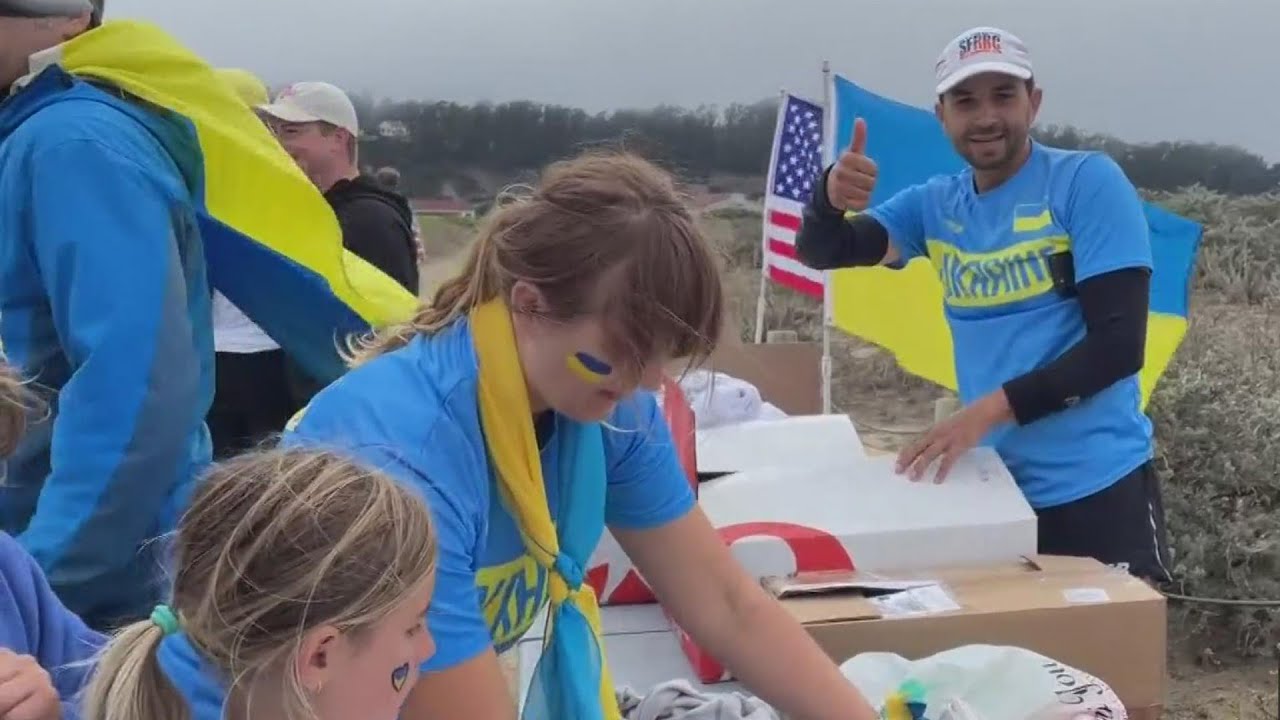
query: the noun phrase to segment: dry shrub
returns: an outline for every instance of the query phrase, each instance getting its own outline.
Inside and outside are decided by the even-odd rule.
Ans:
[[[1217,294],[1199,300],[1193,312],[1192,326],[1175,362],[1157,389],[1151,410],[1158,437],[1157,458],[1163,477],[1178,593],[1231,599],[1280,598],[1280,537],[1276,509],[1280,494],[1280,315],[1265,308],[1226,302]],[[1181,602],[1172,607],[1174,636],[1194,636],[1211,645],[1251,654],[1275,643],[1276,610]]]
[[[1172,211],[1201,222],[1205,228],[1196,275],[1196,289],[1221,293],[1227,301],[1254,304],[1272,304],[1280,302],[1280,196],[1274,194],[1248,197],[1229,197],[1196,187],[1177,193],[1151,193],[1149,199]]]
[[[1280,600],[1280,465],[1280,196],[1230,198],[1195,187],[1185,192],[1152,196],[1153,201],[1204,224],[1205,231],[1197,266],[1190,326],[1185,341],[1153,397],[1151,413],[1157,432],[1157,458],[1163,474],[1178,593],[1203,597],[1242,600]],[[1170,610],[1173,637],[1191,637],[1217,650],[1250,655],[1269,649],[1278,639],[1280,608],[1203,603],[1176,602]]]

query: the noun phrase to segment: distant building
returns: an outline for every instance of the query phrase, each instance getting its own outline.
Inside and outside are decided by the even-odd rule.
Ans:
[[[414,198],[409,201],[411,209],[415,215],[423,215],[441,217],[451,217],[473,219],[476,215],[474,205],[464,200],[453,198],[442,197],[440,198]]]
[[[398,121],[382,121],[378,126],[378,135],[384,138],[397,139],[401,140],[409,138],[410,133],[405,123]]]

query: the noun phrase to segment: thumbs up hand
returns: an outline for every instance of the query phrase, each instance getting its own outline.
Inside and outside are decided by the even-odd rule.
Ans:
[[[866,122],[859,117],[855,122],[851,144],[842,154],[830,171],[827,180],[827,199],[833,207],[839,210],[863,211],[869,204],[871,194],[875,186],[878,171],[876,163],[865,154],[867,131]]]

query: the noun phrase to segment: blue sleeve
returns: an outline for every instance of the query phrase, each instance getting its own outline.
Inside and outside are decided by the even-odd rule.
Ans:
[[[173,201],[148,172],[114,150],[92,140],[67,140],[40,150],[33,160],[27,228],[60,342],[72,373],[60,392],[53,426],[51,468],[29,525],[18,538],[42,566],[61,599],[81,614],[91,614],[111,575],[135,560],[139,546],[149,538],[173,487],[182,481],[189,460],[191,438],[203,420],[198,354],[188,311],[187,289],[175,237]]]
[[[685,515],[695,504],[694,494],[677,456],[668,426],[652,393],[641,390],[621,402],[604,429],[605,452],[609,475],[606,502],[606,523],[611,526],[625,529],[644,530],[664,525]]]
[[[1141,197],[1115,161],[1103,153],[1094,153],[1086,157],[1078,167],[1068,191],[1065,224],[1070,237],[1076,280],[1078,282],[1115,270],[1134,267],[1153,268],[1153,263],[1148,224]]]
[[[472,456],[459,442],[459,429],[443,422],[437,425],[420,451],[409,448],[399,434],[405,418],[395,407],[373,408],[367,398],[357,397],[339,382],[317,396],[293,430],[283,436],[284,446],[319,446],[345,453],[419,490],[429,508],[437,537],[438,554],[435,587],[426,620],[437,650],[421,667],[424,672],[439,671],[461,664],[493,646],[491,634],[481,608],[476,573],[481,531],[480,516],[481,497],[470,481],[475,475],[449,466]],[[419,453],[426,452],[439,462],[432,463]],[[389,417],[397,419],[391,423],[384,422]]]
[[[82,689],[90,670],[86,664],[106,640],[103,636],[91,630],[58,600],[35,561],[8,535],[0,532],[0,647],[7,647],[21,654],[31,655],[51,676],[60,696],[65,699],[70,698]]]
[[[864,212],[879,222],[886,230],[894,247],[898,250],[901,261],[894,266],[901,266],[907,261],[926,254],[925,237],[924,209],[927,186],[922,184],[912,186],[900,191],[885,201]]]

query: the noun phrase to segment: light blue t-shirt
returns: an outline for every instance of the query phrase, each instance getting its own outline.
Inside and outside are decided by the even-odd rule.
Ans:
[[[943,289],[946,316],[952,333],[960,399],[965,405],[1001,387],[1004,383],[1055,360],[1084,337],[1086,329],[1078,301],[1057,291],[1050,272],[1049,256],[1070,250],[1076,283],[1122,268],[1151,268],[1153,263],[1147,222],[1139,195],[1115,162],[1103,153],[1058,150],[1033,143],[1031,156],[1017,174],[995,189],[980,194],[975,191],[972,170],[936,178],[905,190],[867,212],[886,228],[904,261],[926,256],[937,270]],[[997,449],[1033,507],[1046,508],[1081,499],[1108,487],[1152,457],[1152,426],[1141,410],[1139,382],[1136,373],[1070,408],[1022,427],[1011,423],[994,430],[983,442]]]
[[[468,322],[462,319],[433,336],[416,338],[403,348],[358,367],[318,394],[284,442],[288,445],[319,446],[343,451],[420,489],[430,507],[440,546],[435,592],[427,618],[438,651],[421,669],[432,672],[458,665],[492,646],[502,652],[524,636],[548,598],[547,574],[526,554],[515,523],[500,501],[484,442],[477,402],[478,366]],[[621,402],[603,430],[608,477],[605,517],[608,526],[630,529],[652,529],[684,516],[696,503],[654,396],[641,390]],[[543,475],[553,519],[558,513],[556,442],[542,442]]]

